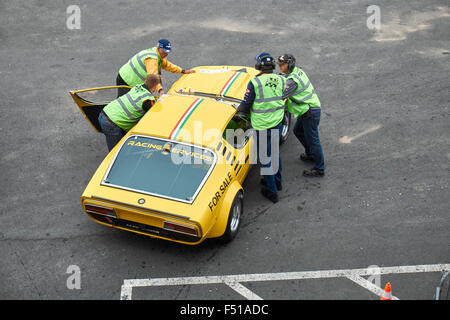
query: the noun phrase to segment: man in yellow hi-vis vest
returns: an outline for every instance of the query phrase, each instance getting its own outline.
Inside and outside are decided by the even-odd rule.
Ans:
[[[143,83],[148,74],[154,74],[161,75],[161,69],[174,73],[182,73],[186,74],[196,72],[193,70],[185,70],[178,66],[169,62],[167,59],[168,54],[172,51],[172,49],[170,41],[166,39],[159,39],[157,46],[149,49],[142,50],[131,58],[120,68],[116,82],[117,86],[124,85],[132,87]],[[130,91],[126,88],[119,88],[118,97]],[[159,95],[165,94],[164,93],[161,83],[156,90]]]
[[[303,175],[307,177],[323,177],[325,173],[325,165],[323,152],[319,137],[318,127],[320,122],[321,108],[321,104],[313,85],[304,71],[295,65],[296,61],[295,57],[291,54],[285,54],[277,58],[277,63],[282,73],[286,74],[286,85],[283,92],[283,99],[287,99],[287,103],[288,111],[294,115],[297,119],[293,132],[306,151],[299,156],[302,161],[314,163],[314,167],[309,170],[304,170]]]
[[[117,98],[104,107],[100,113],[98,118],[102,133],[106,136],[106,140],[108,149],[110,152],[114,147],[122,138],[145,114],[155,103],[156,99],[152,93],[156,90],[161,81],[159,75],[148,74],[143,84],[139,84],[130,89],[129,92]]]
[[[274,203],[279,202],[277,191],[282,190],[281,177],[281,158],[279,152],[279,139],[281,135],[282,123],[284,116],[284,107],[282,96],[285,81],[283,77],[273,73],[275,66],[275,62],[269,53],[263,52],[255,57],[256,62],[255,69],[262,71],[257,76],[249,81],[243,101],[237,108],[237,113],[249,114],[252,126],[256,132],[258,153],[258,161],[261,165],[261,174],[263,177],[261,182],[264,186],[261,191],[262,195]]]

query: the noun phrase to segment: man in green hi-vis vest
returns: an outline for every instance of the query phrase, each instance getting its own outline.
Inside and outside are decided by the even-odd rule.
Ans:
[[[160,84],[161,80],[159,75],[150,74],[146,76],[145,83],[134,86],[129,92],[106,105],[100,113],[98,118],[102,133],[106,136],[106,140],[108,149],[110,152],[114,147],[122,138],[145,114],[154,104],[156,100],[153,94],[152,94]]]
[[[124,85],[132,87],[144,83],[147,74],[154,74],[161,75],[161,69],[174,73],[184,73],[186,74],[196,72],[193,70],[185,70],[178,66],[169,62],[167,59],[168,54],[172,51],[172,49],[170,41],[166,39],[160,39],[155,47],[141,51],[132,57],[120,68],[116,83],[119,86]],[[128,92],[129,88],[118,88],[118,97]],[[165,94],[161,84],[156,89],[159,95]]]
[[[283,94],[283,99],[287,99],[287,103],[288,111],[294,115],[297,119],[293,132],[305,149],[305,153],[300,155],[300,159],[306,162],[314,162],[314,167],[309,170],[304,170],[303,175],[307,177],[320,177],[324,176],[325,170],[324,157],[322,148],[319,137],[318,127],[320,122],[321,108],[321,104],[313,86],[305,72],[300,68],[295,66],[296,61],[294,56],[290,54],[285,54],[277,58],[277,62],[281,72],[287,75],[286,84]]]
[[[270,200],[274,203],[278,202],[278,198],[277,191],[282,190],[281,177],[281,159],[279,151],[279,139],[281,135],[282,125],[282,121],[284,117],[284,107],[282,96],[284,85],[284,78],[273,73],[275,66],[275,62],[268,52],[264,52],[255,57],[256,62],[255,69],[260,70],[260,73],[248,83],[247,89],[244,98],[237,109],[237,113],[250,114],[251,125],[256,132],[257,139],[255,143],[257,147],[258,161],[261,165],[261,174],[263,177],[261,182],[264,186],[261,191],[262,195]]]

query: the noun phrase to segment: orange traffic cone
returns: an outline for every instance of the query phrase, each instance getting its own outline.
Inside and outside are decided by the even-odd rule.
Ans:
[[[384,292],[381,297],[380,300],[392,300],[392,297],[391,286],[390,282],[388,282],[385,287]]]

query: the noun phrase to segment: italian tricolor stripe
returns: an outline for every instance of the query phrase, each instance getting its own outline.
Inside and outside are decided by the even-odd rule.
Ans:
[[[218,95],[225,96],[227,92],[230,88],[234,82],[241,73],[240,71],[236,71],[232,76],[227,82]]]
[[[198,98],[190,105],[183,115],[179,120],[169,136],[170,139],[176,139],[181,129],[195,110],[200,104],[205,99]]]

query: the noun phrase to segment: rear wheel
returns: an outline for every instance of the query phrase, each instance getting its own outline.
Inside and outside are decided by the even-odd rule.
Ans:
[[[282,126],[280,138],[280,145],[282,144],[287,140],[291,130],[291,116],[290,112],[286,110],[282,121]]]
[[[224,233],[220,238],[221,241],[225,243],[229,242],[233,240],[237,234],[239,230],[241,222],[241,217],[243,213],[243,195],[242,191],[238,191],[234,199],[229,212],[228,216],[228,220],[226,229]]]

